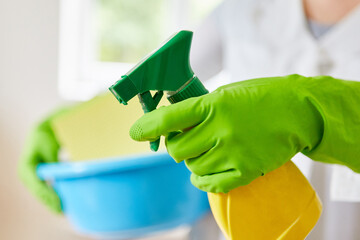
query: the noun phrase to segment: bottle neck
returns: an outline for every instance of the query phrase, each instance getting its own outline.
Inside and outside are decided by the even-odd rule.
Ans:
[[[201,82],[198,78],[198,77],[194,75],[190,80],[186,82],[183,86],[176,91],[174,92],[168,92],[168,96],[167,98],[171,104],[176,103],[189,98],[194,97],[200,96],[208,93],[208,91]]]

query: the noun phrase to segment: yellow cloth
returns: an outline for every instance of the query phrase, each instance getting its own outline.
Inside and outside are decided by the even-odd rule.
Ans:
[[[129,136],[129,130],[133,122],[134,122],[144,114],[137,98],[132,99],[127,106],[121,104],[116,100],[114,96],[108,93],[96,97],[89,101],[80,104],[66,113],[53,120],[52,126],[60,144],[69,155],[71,161],[87,160],[133,154],[150,152],[149,142],[143,142],[141,143],[133,141]],[[164,99],[161,104],[164,105],[165,101]]]

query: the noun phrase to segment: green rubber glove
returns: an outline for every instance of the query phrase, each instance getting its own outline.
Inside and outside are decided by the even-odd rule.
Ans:
[[[297,75],[289,76],[248,80],[224,86],[209,94],[199,97],[193,98],[147,113],[134,124],[130,130],[130,136],[136,141],[153,141],[161,135],[166,136],[166,144],[169,154],[178,162],[185,160],[186,165],[192,172],[191,181],[198,188],[208,192],[227,192],[239,186],[247,184],[258,177],[280,167],[294,156],[297,152],[302,152],[315,160],[331,163],[343,164],[358,172],[360,171],[360,105],[360,83],[334,79],[330,77],[322,77],[308,78]]]
[[[60,199],[54,190],[45,182],[39,179],[36,173],[36,168],[39,163],[50,162],[58,162],[58,152],[60,147],[55,135],[51,127],[51,122],[54,118],[67,111],[67,109],[61,109],[52,114],[46,119],[32,129],[31,130],[26,141],[25,146],[18,168],[20,178],[32,193],[55,213],[61,213],[62,211]]]

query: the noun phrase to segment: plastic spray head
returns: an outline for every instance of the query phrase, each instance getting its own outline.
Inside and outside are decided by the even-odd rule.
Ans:
[[[167,91],[177,93],[188,81],[192,87],[191,88],[200,88],[201,94],[192,93],[196,95],[202,95],[204,88],[200,81],[190,81],[194,79],[194,74],[191,68],[189,59],[192,37],[193,33],[190,31],[180,31],[172,36],[157,49],[144,58],[134,67],[112,86],[109,89],[120,102],[126,105],[128,101],[138,94],[141,94],[151,90],[158,91]]]
[[[168,95],[168,99],[171,103],[175,103],[191,97],[199,96],[208,93],[208,92],[191,69],[189,57],[193,32],[189,31],[180,31],[172,36],[157,49],[144,58],[134,67],[112,86],[109,89],[117,99],[121,103],[126,105],[129,100],[138,95],[140,102],[145,113],[152,111],[156,108],[163,95],[163,91],[167,91]],[[159,141],[151,143],[151,150],[156,151],[159,145]],[[150,90],[158,92],[153,96],[151,95]]]

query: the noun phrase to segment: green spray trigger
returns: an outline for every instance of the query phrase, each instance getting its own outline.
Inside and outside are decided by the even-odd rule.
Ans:
[[[163,95],[163,91],[157,91],[154,96],[155,97],[152,97],[150,92],[148,91],[145,92],[138,95],[144,113],[151,112],[149,111],[155,110],[161,99]],[[151,150],[155,152],[158,150],[160,142],[160,138],[158,138],[158,139],[152,142],[150,142],[150,146]]]
[[[191,97],[201,96],[209,92],[206,89],[195,75],[191,68],[189,59],[191,43],[193,33],[190,31],[180,31],[172,36],[157,49],[144,58],[134,67],[112,86],[109,89],[121,104],[127,105],[127,102],[135,96],[138,95],[140,102],[145,113],[155,110],[163,95],[163,91],[167,91],[167,98],[171,103],[175,103]],[[151,150],[157,151],[160,139],[150,143]],[[157,91],[153,97],[150,91]]]

